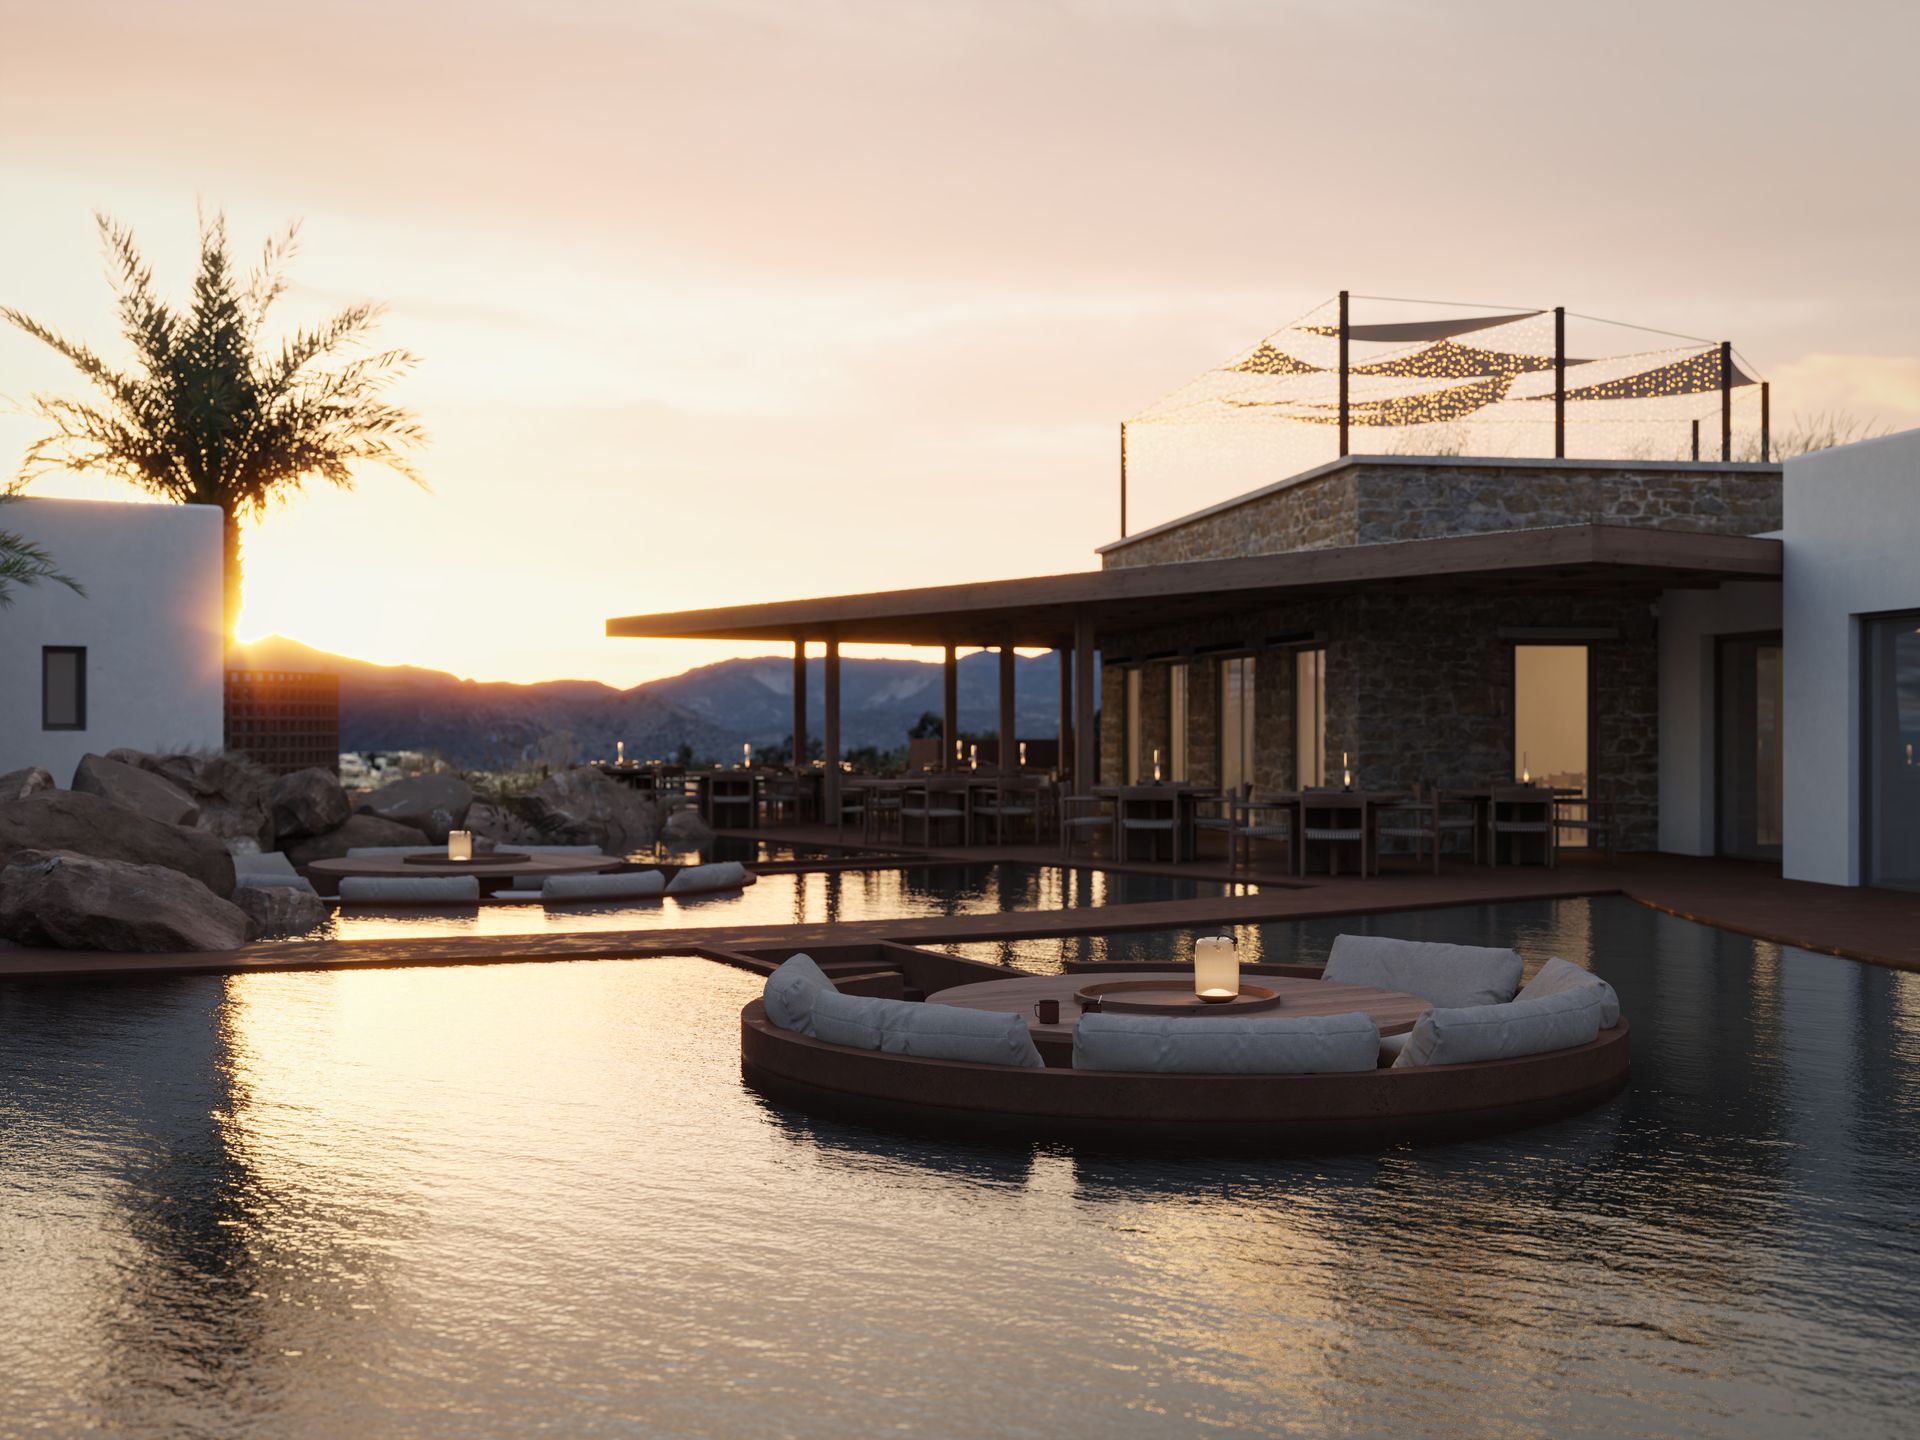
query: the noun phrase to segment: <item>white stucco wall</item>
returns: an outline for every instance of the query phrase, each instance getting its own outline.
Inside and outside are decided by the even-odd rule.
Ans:
[[[87,588],[84,598],[58,585],[15,586],[11,608],[0,609],[0,773],[33,764],[45,765],[65,787],[82,755],[125,745],[145,749],[219,747],[223,738],[223,621],[221,515],[212,507],[26,499],[0,506],[0,525],[48,549],[58,566]],[[51,732],[42,728],[41,647],[84,646],[87,650],[87,729]]]
[[[1861,615],[1920,608],[1920,429],[1790,460],[1785,467],[1783,620],[1785,677],[1784,872],[1787,878],[1854,886],[1861,879]]]
[[[1715,651],[1717,637],[1781,629],[1782,586],[1774,582],[1729,584],[1715,590],[1680,590],[1664,592],[1660,602],[1659,824],[1659,850],[1696,856],[1716,853],[1715,783],[1717,751]]]

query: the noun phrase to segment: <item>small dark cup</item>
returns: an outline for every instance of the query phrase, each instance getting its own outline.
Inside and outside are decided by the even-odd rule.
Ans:
[[[1035,1014],[1042,1025],[1058,1025],[1060,1018],[1060,1002],[1056,999],[1044,999],[1037,1002],[1034,1007]]]

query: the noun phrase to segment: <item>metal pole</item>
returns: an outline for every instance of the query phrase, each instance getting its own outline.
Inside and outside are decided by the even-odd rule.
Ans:
[[[1697,418],[1691,422],[1691,457],[1694,462],[1700,461],[1700,422]]]
[[[1732,362],[1731,343],[1723,340],[1720,347],[1721,377],[1721,458],[1723,463],[1731,461],[1732,436]]]
[[[1566,398],[1565,375],[1566,356],[1565,337],[1565,307],[1557,306],[1554,311],[1555,345],[1555,394],[1554,398],[1555,416],[1555,459],[1565,458],[1565,410]]]
[[[1120,423],[1120,479],[1119,502],[1119,528],[1120,538],[1124,539],[1127,534],[1127,448],[1126,425],[1124,421]]]
[[[1763,381],[1760,388],[1761,398],[1761,463],[1770,463],[1770,382]]]
[[[1350,319],[1349,292],[1343,289],[1338,296],[1338,357],[1339,455],[1345,458],[1349,453],[1350,406],[1349,387],[1349,363]]]

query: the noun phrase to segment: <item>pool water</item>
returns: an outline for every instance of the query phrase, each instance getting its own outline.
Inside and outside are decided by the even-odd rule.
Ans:
[[[521,903],[458,907],[426,906],[344,906],[306,938],[369,939],[400,937],[522,935],[790,924],[1071,908],[1252,893],[1252,886],[1151,874],[1073,870],[1010,862],[910,865],[888,868],[764,874],[743,890],[685,897],[546,906],[536,897]]]
[[[1481,1435],[1890,1436],[1912,1433],[1920,1248],[1920,977],[1749,941],[1605,898],[1261,928],[1262,945],[1320,948],[1342,928],[1490,943],[1589,961],[1616,984],[1634,1028],[1631,1090],[1588,1116],[1493,1141],[1294,1161],[1144,1159],[1045,1146],[995,1151],[884,1135],[773,1108],[739,1083],[737,1011],[760,987],[753,976],[694,959],[0,985],[0,1429],[135,1436],[849,1436]]]

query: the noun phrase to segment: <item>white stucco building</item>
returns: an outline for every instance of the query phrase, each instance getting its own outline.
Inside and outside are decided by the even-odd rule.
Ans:
[[[223,619],[221,515],[215,507],[24,499],[0,507],[0,526],[42,546],[87,591],[84,597],[54,583],[14,588],[12,606],[0,610],[0,773],[42,764],[65,786],[83,754],[125,746],[151,750],[220,747],[223,739]]]

